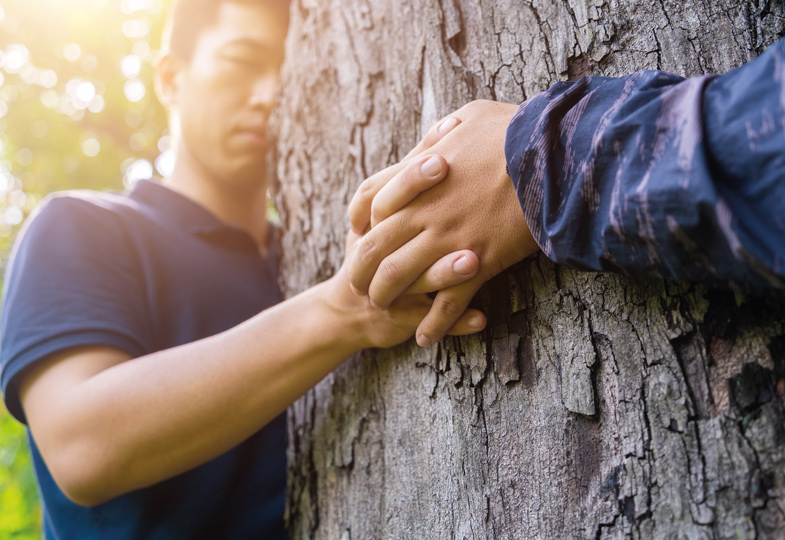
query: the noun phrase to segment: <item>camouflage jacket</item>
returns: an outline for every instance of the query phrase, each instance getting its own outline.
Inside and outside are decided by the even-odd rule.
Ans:
[[[638,72],[623,78],[585,77],[577,81],[559,83],[523,103],[508,128],[506,146],[507,164],[532,234],[544,253],[555,262],[584,270],[608,270],[632,275],[712,282],[751,292],[785,288],[785,40],[781,40],[752,62],[726,74],[684,78],[661,71]]]

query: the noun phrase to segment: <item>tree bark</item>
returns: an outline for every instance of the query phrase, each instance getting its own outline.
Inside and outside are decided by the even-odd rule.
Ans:
[[[699,285],[571,271],[537,255],[494,279],[480,292],[476,303],[489,314],[489,329],[478,336],[449,339],[423,350],[410,343],[388,351],[367,351],[351,359],[290,408],[288,516],[292,538],[363,539],[532,538],[785,538],[785,302],[771,298],[749,298]],[[480,0],[293,0],[281,101],[274,123],[278,136],[274,175],[279,179],[276,200],[284,227],[283,287],[291,295],[330,276],[342,263],[348,201],[362,179],[403,157],[435,120],[476,98],[519,103],[555,82],[588,74],[618,76],[642,69],[661,69],[687,76],[729,70],[755,57],[785,32],[784,0],[729,1],[527,0],[521,2]]]

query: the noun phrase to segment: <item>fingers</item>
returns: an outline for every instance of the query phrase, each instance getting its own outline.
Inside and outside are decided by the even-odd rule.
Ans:
[[[435,263],[408,288],[404,292],[404,294],[428,293],[433,292],[462,283],[478,274],[480,264],[479,259],[473,251],[464,250],[449,254]]]
[[[445,178],[448,170],[447,162],[443,157],[436,155],[423,157],[411,163],[388,182],[376,193],[371,204],[371,228],[402,208],[420,194],[438,183]]]
[[[473,309],[468,309],[461,317],[458,321],[446,334],[456,336],[473,334],[483,330],[487,324],[487,320],[485,316],[481,311]]]
[[[438,261],[444,252],[437,252],[432,249],[433,242],[430,234],[420,234],[391,253],[379,262],[379,266],[368,285],[368,295],[373,303],[382,308],[386,308],[391,304],[432,265]]]
[[[373,175],[362,182],[355,193],[348,207],[348,213],[352,231],[358,234],[364,234],[367,230],[370,224],[372,202],[378,191],[392,179],[397,174],[406,167],[407,163],[401,162],[387,168]]]
[[[472,299],[483,283],[482,279],[478,276],[462,284],[439,291],[428,314],[421,322],[416,332],[417,343],[422,347],[426,347],[442,338],[460,321]],[[468,319],[461,324],[468,324]]]
[[[404,159],[405,161],[429,149],[461,123],[460,119],[454,115],[450,115],[435,124],[431,127],[423,138],[407,155]]]
[[[432,147],[451,131],[460,124],[460,120],[454,116],[449,116],[433,126],[419,143],[401,162],[391,166],[375,174],[362,182],[358,188],[350,203],[348,212],[352,230],[358,234],[363,234],[368,228],[371,222],[371,207],[377,193],[400,172],[406,168],[410,160],[427,149]],[[442,163],[446,166],[446,161],[441,159]],[[442,175],[446,174],[446,169],[443,169]],[[440,180],[445,176],[441,176],[436,182]],[[426,176],[423,180],[430,178]],[[423,187],[422,191],[428,187]]]
[[[422,229],[418,229],[408,221],[404,215],[396,214],[360,238],[356,244],[355,249],[349,260],[347,271],[351,286],[356,293],[364,295],[368,294],[370,284],[383,260],[402,246],[418,236]],[[415,261],[419,270],[409,281],[404,284],[403,289],[407,287],[434,262],[444,253],[425,261]]]
[[[444,251],[439,252],[434,249],[434,241],[433,234],[427,233],[422,233],[385,257],[380,263],[368,287],[368,295],[375,305],[386,308],[435,263],[442,257]]]

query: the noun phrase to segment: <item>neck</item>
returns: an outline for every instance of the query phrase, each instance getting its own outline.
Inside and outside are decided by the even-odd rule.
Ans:
[[[262,178],[251,187],[237,185],[219,178],[191,157],[188,152],[183,150],[181,144],[173,172],[163,183],[169,188],[189,198],[229,225],[243,229],[251,236],[261,251],[266,251],[268,235],[266,179]]]

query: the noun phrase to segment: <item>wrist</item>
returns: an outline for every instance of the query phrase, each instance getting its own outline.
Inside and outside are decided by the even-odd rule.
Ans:
[[[321,315],[329,322],[329,330],[335,341],[335,346],[346,353],[346,357],[360,350],[374,346],[369,337],[369,333],[366,327],[369,319],[367,312],[368,298],[356,294],[350,289],[348,281],[343,275],[343,268],[338,274],[317,286],[320,290],[320,309],[324,311]]]

